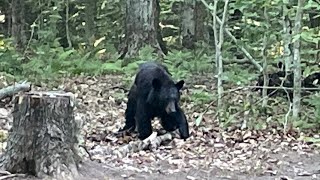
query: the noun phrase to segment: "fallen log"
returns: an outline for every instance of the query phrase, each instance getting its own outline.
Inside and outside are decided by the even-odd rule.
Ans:
[[[110,154],[114,154],[115,155],[119,158],[122,158],[126,156],[130,153],[139,152],[137,151],[146,150],[154,150],[160,146],[163,142],[172,140],[172,139],[178,135],[176,135],[177,131],[172,131],[174,132],[168,132],[162,135],[159,136],[158,137],[156,132],[154,132],[147,138],[141,141],[141,140],[136,141],[132,141],[128,144],[124,145],[117,149],[113,149],[107,152],[106,155]]]
[[[55,178],[56,179],[79,179],[78,168],[81,162],[81,158],[78,152],[78,138],[80,131],[79,122],[75,121],[73,110],[74,102],[73,95],[66,93],[44,92],[29,92],[18,96],[15,100],[13,116],[13,125],[8,137],[7,147],[3,157],[2,168],[10,173],[25,174],[47,179]]]
[[[8,97],[12,97],[15,94],[19,92],[26,92],[31,90],[31,84],[25,81],[24,82],[18,83],[7,87],[0,90],[0,100],[4,99]]]

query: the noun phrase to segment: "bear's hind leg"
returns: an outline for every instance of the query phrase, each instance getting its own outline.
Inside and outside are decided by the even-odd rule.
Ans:
[[[144,100],[138,100],[137,105],[137,110],[135,115],[136,123],[138,131],[138,138],[142,140],[148,137],[152,134],[152,129],[151,118],[149,114],[147,113],[148,109],[147,110],[146,104]]]

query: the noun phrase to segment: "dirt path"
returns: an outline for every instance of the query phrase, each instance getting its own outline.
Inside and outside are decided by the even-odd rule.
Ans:
[[[235,180],[261,180],[290,179],[301,180],[320,179],[320,156],[318,152],[304,154],[300,154],[294,151],[282,151],[270,156],[277,162],[270,164],[269,170],[261,171],[261,169],[253,169],[243,172],[237,171],[223,170],[215,166],[208,168],[203,167],[193,168],[195,167],[179,169],[176,167],[171,165],[167,162],[165,160],[151,163],[143,163],[139,165],[135,164],[123,164],[117,167],[112,163],[104,164],[91,162],[85,166],[87,169],[88,165],[96,168],[97,172],[88,172],[82,171],[89,179],[93,178],[102,179],[107,176],[110,179],[128,179],[145,180],[149,179],[160,180],[165,179],[169,180],[186,179],[192,180],[195,179],[222,180],[230,179]],[[247,161],[251,161],[250,163],[254,164],[258,162],[253,160],[248,159]],[[169,174],[169,170],[178,170]]]

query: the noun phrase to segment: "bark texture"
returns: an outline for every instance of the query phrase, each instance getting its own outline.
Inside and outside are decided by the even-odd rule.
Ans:
[[[196,41],[205,40],[206,29],[205,22],[204,24],[207,14],[206,8],[201,1],[196,1],[195,8],[195,39]]]
[[[241,20],[243,15],[240,9],[235,8],[235,6],[236,0],[231,0],[230,3],[230,10],[233,10],[233,14],[232,12],[229,17],[228,22],[227,22],[230,27],[232,33],[237,40],[240,41],[242,37],[242,31],[240,28]],[[239,52],[239,48],[234,44],[235,46],[231,48],[230,47],[230,51],[234,54],[237,59],[242,59],[244,58],[244,54],[240,51]]]
[[[194,49],[195,47],[195,43],[199,41],[204,40],[206,32],[208,34],[205,24],[204,24],[206,16],[206,9],[202,2],[201,1],[189,0],[185,0],[183,4],[183,9],[181,13],[182,20],[181,21],[181,30],[182,42],[182,46],[189,49]]]
[[[194,48],[195,40],[195,16],[195,6],[196,2],[193,0],[185,0],[184,2],[182,14],[182,23],[181,30],[182,42],[182,46],[189,49],[193,49]]]
[[[39,92],[30,92],[16,98],[13,116],[13,125],[10,133],[9,133],[7,149],[3,157],[3,168],[12,173],[23,173],[36,176],[42,178],[73,179],[77,179],[78,175],[78,166],[81,159],[78,153],[78,146],[79,124],[74,120],[73,109],[73,100],[72,96],[64,93],[61,94],[52,92],[43,93]]]
[[[294,88],[293,99],[292,116],[294,120],[297,120],[299,116],[301,100],[301,61],[300,52],[301,44],[301,40],[299,37],[294,43],[294,54],[293,58],[294,72]],[[296,14],[294,30],[294,35],[297,35],[301,34],[303,10],[304,0],[298,0],[298,4]]]
[[[11,19],[12,21],[12,28],[11,32],[14,39],[14,42],[16,46],[19,50],[22,50],[25,46],[27,41],[26,32],[25,33],[26,29],[25,23],[26,25],[25,14],[25,1],[23,0],[13,0],[11,5],[12,9]]]
[[[121,51],[121,58],[128,58],[136,56],[140,49],[146,45],[153,47],[160,56],[164,56],[166,53],[166,49],[162,37],[159,24],[159,17],[160,11],[159,0],[126,0],[126,38],[124,47]]]
[[[95,26],[96,14],[96,0],[86,0],[85,3],[85,30],[86,38],[90,47],[93,45],[95,39],[94,34],[95,36],[96,24]]]

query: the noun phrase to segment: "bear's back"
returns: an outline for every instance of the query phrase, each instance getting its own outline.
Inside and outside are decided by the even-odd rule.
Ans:
[[[138,73],[137,73],[134,84],[137,86],[137,90],[146,94],[151,90],[152,86],[152,81],[155,79],[159,79],[163,84],[174,83],[170,76],[170,74],[167,68],[159,63],[155,62],[148,62],[141,64],[139,67]]]

